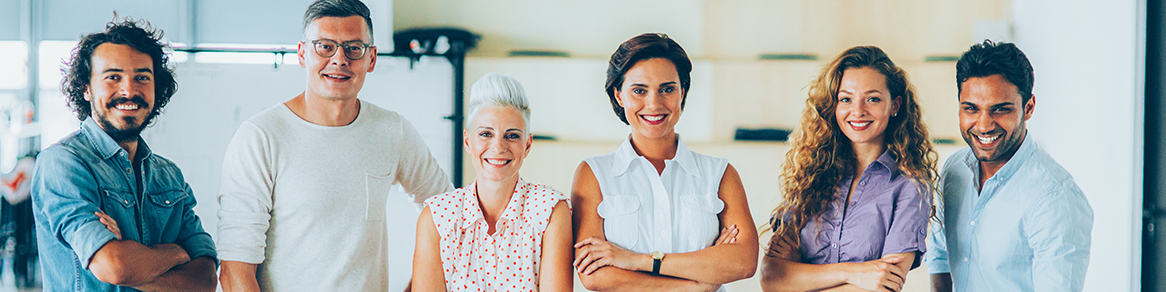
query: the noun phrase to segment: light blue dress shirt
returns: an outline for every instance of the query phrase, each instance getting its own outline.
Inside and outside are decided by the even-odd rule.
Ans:
[[[89,269],[90,261],[100,248],[116,237],[98,219],[94,212],[103,211],[118,223],[123,240],[135,240],[144,245],[174,243],[182,247],[191,259],[205,256],[216,258],[214,243],[193,210],[196,200],[177,166],[168,160],[152,153],[144,142],[139,140],[136,155],[140,157],[140,173],[135,175],[126,151],[119,146],[90,118],[82,123],[81,129],[46,149],[39,155],[35,169],[31,177],[31,195],[45,291],[138,291],[132,288],[112,285],[99,281]],[[136,182],[139,174],[141,183]]]
[[[1016,153],[1004,166],[985,182],[981,192],[978,186],[979,162],[969,148],[962,149],[951,156],[945,164],[940,180],[943,196],[939,215],[943,225],[932,224],[928,242],[930,246],[925,259],[930,274],[951,273],[954,291],[1081,291],[1088,266],[1093,215],[1092,208],[1070,174],[1033,141],[1032,133],[1028,133]]]

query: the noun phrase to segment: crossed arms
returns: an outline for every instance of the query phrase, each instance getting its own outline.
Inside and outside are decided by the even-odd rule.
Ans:
[[[617,290],[639,291],[644,290],[682,290],[711,291],[723,284],[750,277],[756,272],[758,245],[757,238],[740,178],[733,165],[728,165],[720,183],[718,196],[725,204],[724,210],[718,216],[723,231],[714,246],[687,253],[667,254],[661,264],[659,275],[649,273],[652,269],[652,260],[648,255],[631,252],[606,241],[603,228],[603,219],[597,212],[597,208],[602,199],[599,184],[587,162],[582,162],[577,169],[572,192],[572,202],[575,207],[573,217],[576,238],[575,265],[581,281],[587,289],[596,291]],[[746,230],[739,233],[733,230]],[[691,267],[704,267],[697,270]]]

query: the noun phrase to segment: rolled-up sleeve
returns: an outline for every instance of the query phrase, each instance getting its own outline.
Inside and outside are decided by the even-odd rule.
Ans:
[[[194,211],[194,207],[198,204],[194,196],[189,196],[182,215],[182,227],[177,244],[183,248],[191,259],[205,256],[214,259],[218,265],[217,253],[215,249],[215,245],[210,235],[203,229],[201,221],[198,215]],[[185,187],[187,194],[194,194],[188,184]]]
[[[1028,242],[1033,251],[1032,266],[1034,291],[1082,291],[1089,260],[1093,212],[1083,194],[1074,186],[1067,190],[1053,192],[1041,197],[1024,217]]]
[[[411,198],[418,210],[421,210],[423,202],[430,197],[455,190],[449,178],[431,154],[420,134],[408,120],[400,117],[401,123],[400,162],[397,171],[397,180],[413,198]]]
[[[931,191],[925,186],[919,187],[914,183],[903,184],[897,195],[893,215],[883,248],[882,255],[911,252],[927,252],[926,239],[928,220],[931,208],[929,201],[923,198],[930,198]],[[917,257],[911,268],[917,267],[920,263]]]
[[[31,178],[31,192],[37,224],[43,224],[51,232],[53,237],[74,252],[82,267],[86,270],[96,252],[108,242],[117,238],[98,219],[94,213],[99,211],[100,198],[94,176],[78,156],[61,147],[50,147],[38,156],[38,162]]]
[[[274,176],[271,169],[270,142],[257,127],[249,122],[244,122],[237,131],[229,144],[223,160],[221,180],[218,196],[219,205],[218,216],[218,242],[217,247],[219,259],[254,264],[263,263],[266,245],[266,233],[270,224],[274,183]]]

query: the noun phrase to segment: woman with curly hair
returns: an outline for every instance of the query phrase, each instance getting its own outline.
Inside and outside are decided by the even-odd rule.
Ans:
[[[762,266],[762,286],[765,291],[899,291],[905,281],[906,272],[918,265],[920,257],[926,251],[925,239],[928,222],[932,213],[937,154],[932,149],[914,92],[903,70],[895,65],[881,49],[871,46],[849,48],[833,60],[810,86],[807,105],[800,122],[800,128],[791,135],[791,148],[787,154],[780,179],[785,199],[774,211],[768,224],[773,232]]]

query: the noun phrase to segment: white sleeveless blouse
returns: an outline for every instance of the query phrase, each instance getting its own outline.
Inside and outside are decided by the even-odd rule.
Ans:
[[[728,164],[726,159],[698,154],[690,151],[678,137],[677,150],[674,159],[666,160],[663,172],[658,175],[653,165],[645,158],[636,154],[629,138],[614,153],[585,159],[599,183],[602,199],[597,208],[598,213],[604,220],[604,233],[606,240],[636,253],[649,253],[655,251],[666,253],[681,253],[699,250],[713,245],[721,230],[718,215],[724,208],[724,203],[718,197],[719,184]]]

